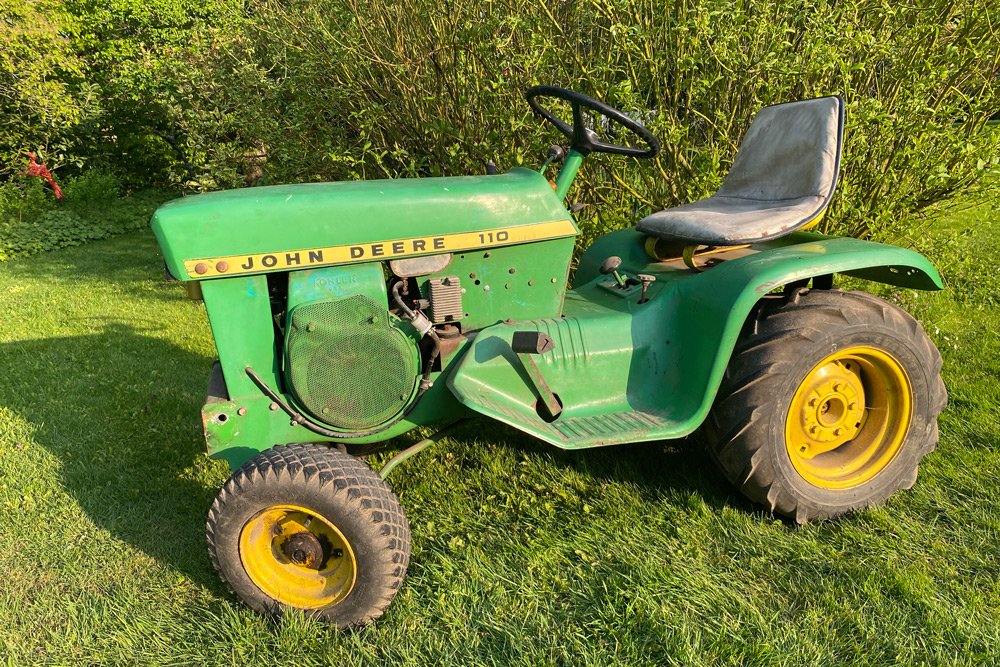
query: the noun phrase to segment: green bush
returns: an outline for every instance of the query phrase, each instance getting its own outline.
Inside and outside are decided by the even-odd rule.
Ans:
[[[204,109],[191,106],[189,93],[181,87],[203,51],[212,48],[213,32],[225,29],[224,12],[243,5],[231,0],[63,0],[66,11],[74,17],[76,27],[73,42],[76,53],[88,65],[88,81],[100,91],[102,107],[99,123],[86,128],[85,139],[92,166],[114,171],[128,186],[183,182],[193,177],[197,164],[204,164],[204,159],[194,151],[184,132],[185,121],[192,115],[201,117]]]
[[[192,116],[209,123],[212,113],[190,103],[191,96],[181,83],[205,76],[190,71],[200,66],[200,52],[213,48],[213,33],[227,29],[223,16],[230,8],[243,5],[234,0],[10,0],[0,6],[0,177],[13,175],[25,164],[25,151],[34,151],[53,169],[65,175],[95,168],[116,173],[129,187],[188,181],[206,162],[183,131]]]
[[[1000,158],[1000,132],[982,132],[987,119],[1000,108],[1000,36],[990,0],[841,0],[756,0],[742,4],[724,0],[413,0],[406,2],[331,0],[10,0],[0,11],[0,178],[15,178],[27,150],[36,150],[61,179],[94,167],[117,176],[126,189],[173,183],[197,190],[277,182],[480,173],[488,159],[502,167],[538,164],[546,146],[560,137],[529,115],[522,93],[534,83],[553,83],[586,92],[644,117],[665,145],[658,160],[641,162],[602,156],[588,162],[570,199],[587,205],[580,214],[586,236],[630,224],[647,211],[704,197],[718,186],[755,111],[767,104],[837,92],[848,101],[848,120],[843,181],[826,229],[861,236],[897,239],[913,234],[911,214],[973,185]]]
[[[899,237],[906,215],[970,186],[998,157],[998,136],[981,130],[1000,100],[993,78],[1000,60],[1000,37],[989,20],[989,3],[982,0],[927,0],[902,7],[890,0],[853,0],[839,4],[766,0],[740,5],[724,0],[688,0],[677,3],[604,0],[539,4],[525,0],[388,3],[362,3],[327,0],[270,1],[259,6],[241,34],[227,40],[211,66],[230,72],[212,93],[232,125],[248,128],[241,148],[206,162],[206,180],[213,185],[238,185],[246,174],[246,153],[256,151],[265,162],[263,182],[477,173],[490,158],[502,165],[533,164],[555,135],[530,117],[521,95],[534,83],[555,83],[593,94],[627,110],[646,114],[665,147],[658,161],[639,164],[613,157],[591,160],[573,197],[591,205],[583,213],[590,234],[628,224],[647,211],[707,196],[718,186],[755,111],[766,104],[839,92],[849,103],[843,182],[829,224],[855,236]],[[201,143],[219,143],[214,134]]]
[[[223,45],[229,59],[214,59],[232,72],[213,94],[234,125],[245,128],[243,147],[265,155],[264,182],[478,173],[490,158],[502,166],[533,164],[556,135],[531,117],[521,95],[533,83],[554,83],[589,93],[631,112],[652,112],[650,124],[665,145],[660,158],[642,163],[607,157],[590,160],[572,197],[590,205],[581,213],[590,234],[628,224],[644,212],[706,196],[718,186],[755,111],[766,104],[833,93],[843,94],[849,106],[843,181],[828,224],[856,236],[899,237],[906,215],[971,185],[1000,154],[997,134],[982,132],[986,120],[1000,105],[1000,92],[993,83],[1000,61],[1000,37],[990,18],[991,0],[920,0],[902,5],[892,0],[847,0],[838,3],[776,0],[733,3],[729,0],[597,0],[562,2],[456,0],[452,2],[362,3],[351,0],[271,0],[258,5],[242,31]],[[231,150],[205,162],[206,174],[228,175],[212,182],[235,186],[243,153]],[[201,142],[207,146],[222,138],[211,134]]]
[[[21,178],[0,185],[0,261],[70,246],[146,227],[152,213],[159,204],[173,195],[166,192],[149,190],[124,198],[119,198],[120,182],[112,175],[95,170],[67,180],[63,187],[64,197],[61,201],[55,200],[50,190],[38,181]]]
[[[9,0],[0,5],[0,176],[9,175],[27,164],[26,151],[36,151],[51,165],[70,163],[81,159],[77,130],[97,113],[98,103],[92,86],[85,81],[86,63],[76,54],[71,36],[75,33],[75,21],[58,0]]]

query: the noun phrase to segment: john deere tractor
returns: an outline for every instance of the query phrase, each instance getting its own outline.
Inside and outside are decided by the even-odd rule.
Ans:
[[[389,470],[468,416],[496,420],[559,448],[574,449],[681,438],[700,429],[722,474],[752,500],[797,522],[830,518],[877,503],[915,483],[918,463],[937,444],[937,417],[946,402],[939,354],[917,321],[892,304],[863,292],[836,289],[837,274],[918,290],[941,290],[940,276],[925,258],[907,249],[809,231],[823,218],[837,184],[844,125],[844,102],[835,96],[770,106],[757,114],[719,191],[702,200],[653,213],[630,228],[598,238],[570,272],[577,227],[564,201],[583,159],[595,153],[653,158],[659,143],[637,119],[596,100],[562,88],[539,85],[526,93],[530,108],[565,136],[567,147],[553,146],[541,168],[471,176],[269,186],[189,196],[163,205],[151,221],[171,275],[204,300],[218,352],[202,416],[209,454],[234,470],[208,512],[209,556],[240,600],[265,615],[296,609],[343,627],[363,624],[381,615],[402,585],[410,554],[410,530],[399,502],[384,480]],[[355,455],[410,430],[433,424],[443,430],[402,451],[377,472]],[[554,162],[562,165],[551,183],[545,172]]]

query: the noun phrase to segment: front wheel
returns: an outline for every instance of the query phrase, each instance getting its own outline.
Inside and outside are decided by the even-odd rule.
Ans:
[[[711,452],[725,476],[750,498],[802,524],[809,520],[831,518],[851,510],[880,503],[897,490],[909,488],[915,483],[919,461],[937,445],[937,417],[946,404],[946,391],[940,376],[941,356],[916,320],[900,309],[867,293],[813,290],[793,302],[765,301],[748,321],[739,340],[705,429]]]
[[[398,591],[406,572],[410,550],[410,529],[397,499],[384,481],[365,464],[348,455],[322,445],[297,444],[275,447],[259,454],[234,473],[220,491],[209,512],[206,530],[211,560],[225,582],[244,603],[258,612],[276,616],[288,609],[299,610],[340,627],[360,626],[380,616]]]

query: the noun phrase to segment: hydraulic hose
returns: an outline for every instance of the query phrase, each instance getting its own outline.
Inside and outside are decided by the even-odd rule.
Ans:
[[[393,298],[395,303],[411,321],[415,320],[417,317],[416,313],[405,304],[400,294],[400,289],[405,285],[404,281],[398,281],[393,285],[392,290]]]

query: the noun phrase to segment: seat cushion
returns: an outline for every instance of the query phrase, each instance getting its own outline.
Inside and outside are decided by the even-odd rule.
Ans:
[[[826,198],[818,196],[808,196],[778,201],[764,201],[715,195],[706,199],[657,212],[643,219],[637,226],[639,231],[668,240],[687,241],[704,245],[740,245],[778,236],[790,229],[799,228],[807,224],[820,213]]]
[[[745,136],[732,166],[717,193],[706,199],[657,212],[643,219],[638,226],[639,231],[664,239],[709,245],[733,245],[768,240],[801,228],[813,221],[825,210],[835,190],[842,146],[844,106],[840,97],[825,97],[765,107],[757,114]]]

